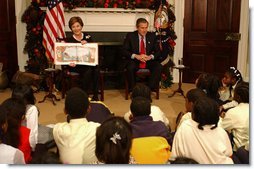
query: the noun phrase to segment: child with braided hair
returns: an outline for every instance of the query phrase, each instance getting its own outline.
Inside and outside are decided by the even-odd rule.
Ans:
[[[225,101],[228,100],[232,100],[233,98],[234,90],[236,86],[238,83],[243,81],[242,76],[239,70],[238,70],[234,67],[230,67],[225,73],[223,79],[222,78],[222,83],[224,87],[228,88],[229,92],[229,95],[224,96],[223,97],[221,93],[221,100]]]
[[[225,112],[231,108],[232,108],[238,105],[238,103],[233,99],[234,95],[234,89],[236,88],[237,84],[243,81],[242,76],[239,70],[238,70],[234,67],[230,67],[225,73],[223,78],[222,81],[223,86],[221,90],[220,91],[220,99],[225,102],[224,103],[221,107],[221,110]]]
[[[214,100],[220,105],[224,104],[223,103],[223,102],[220,98],[220,96],[219,91],[222,86],[222,84],[218,76],[217,76],[213,74],[207,73],[203,73],[199,75],[199,76],[196,80],[196,88],[198,88],[204,91],[208,97]]]
[[[184,121],[182,123],[177,130],[174,137],[171,155],[172,160],[173,159],[180,156],[191,158],[201,164],[233,164],[231,157],[233,152],[232,151],[232,147],[228,136],[226,132],[222,127],[218,126],[219,116],[219,107],[217,103],[213,99],[206,97],[200,97],[194,104],[192,111],[192,118]]]

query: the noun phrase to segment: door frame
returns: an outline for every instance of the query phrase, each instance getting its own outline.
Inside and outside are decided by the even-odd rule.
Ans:
[[[239,31],[241,34],[241,40],[239,41],[238,50],[237,68],[241,73],[245,81],[249,81],[249,66],[250,62],[248,48],[249,50],[249,0],[242,0],[241,3],[240,25]],[[177,36],[174,57],[174,62],[177,66],[178,60],[182,58],[183,56],[184,33],[184,12],[185,0],[175,0],[175,14],[176,18],[175,27],[175,31]],[[173,70],[173,82],[179,82],[179,74],[177,70]]]

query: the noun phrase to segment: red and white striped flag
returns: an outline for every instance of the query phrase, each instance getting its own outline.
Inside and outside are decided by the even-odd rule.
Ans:
[[[64,10],[63,5],[61,0],[48,0],[48,6],[46,12],[46,16],[44,21],[43,34],[43,45],[46,51],[45,54],[49,61],[53,62],[54,60],[54,43],[55,43],[57,38],[61,39],[64,38],[65,38],[65,33],[64,29],[65,23],[64,14]]]

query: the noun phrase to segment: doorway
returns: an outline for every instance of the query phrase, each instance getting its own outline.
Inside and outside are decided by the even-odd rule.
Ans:
[[[185,2],[184,25],[183,63],[191,68],[183,74],[183,82],[193,83],[200,73],[206,72],[215,74],[221,77],[226,70],[231,66],[237,66],[238,47],[239,35],[240,16],[241,6],[241,0],[189,0]]]
[[[1,0],[0,3],[0,9],[1,13],[0,18],[0,60],[3,64],[3,71],[7,71],[7,72],[9,79],[11,78],[18,69],[17,50],[16,31],[16,27],[15,6],[15,0]]]

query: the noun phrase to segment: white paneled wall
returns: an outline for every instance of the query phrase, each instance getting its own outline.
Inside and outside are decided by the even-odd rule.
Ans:
[[[18,61],[19,69],[22,71],[24,71],[24,67],[26,64],[27,59],[28,61],[28,55],[23,53],[23,49],[25,45],[26,28],[26,24],[21,22],[21,18],[23,14],[26,9],[30,4],[31,1],[29,0],[23,1],[19,0],[15,0],[15,4],[16,22],[16,27],[17,43],[17,47]]]

